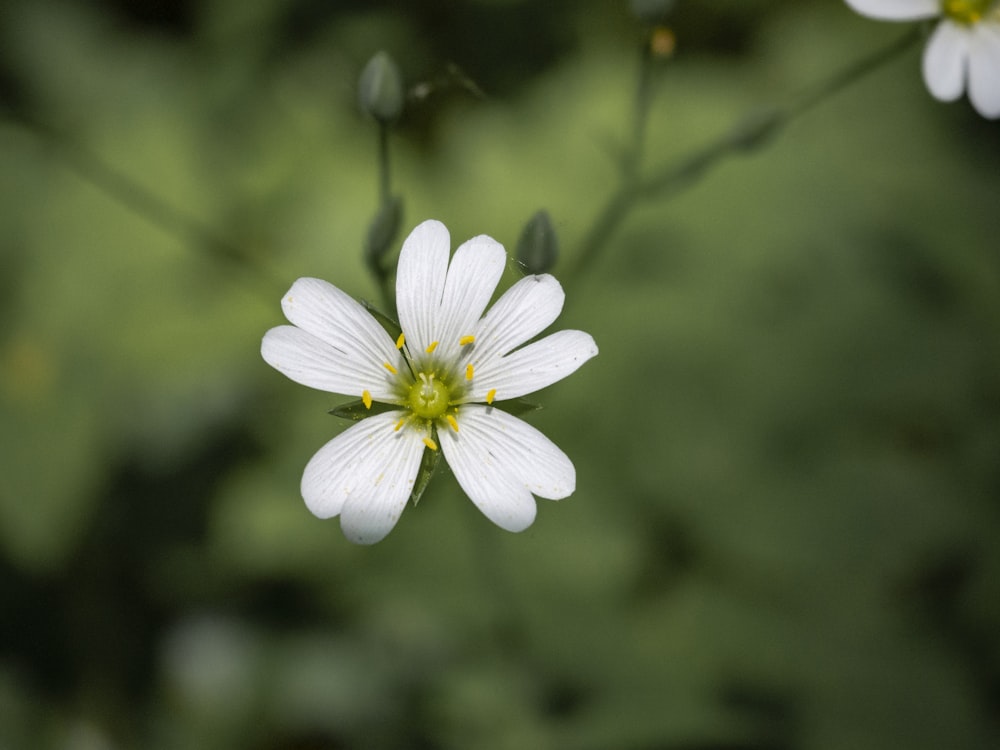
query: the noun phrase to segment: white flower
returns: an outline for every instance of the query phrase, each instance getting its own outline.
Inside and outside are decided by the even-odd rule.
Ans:
[[[590,334],[566,329],[525,345],[557,319],[565,299],[561,286],[551,275],[526,276],[517,282],[483,315],[506,265],[506,254],[501,244],[483,234],[460,245],[449,265],[450,239],[446,227],[435,220],[419,224],[404,242],[399,259],[396,286],[398,314],[402,333],[396,342],[362,305],[334,286],[318,279],[302,278],[295,282],[281,303],[290,325],[270,329],[263,338],[261,354],[270,365],[300,384],[326,391],[360,397],[368,410],[377,402],[388,405],[388,410],[377,410],[327,443],[308,463],[300,487],[308,508],[321,519],[340,515],[344,535],[359,544],[379,542],[396,524],[413,489],[424,451],[442,451],[463,490],[489,519],[506,530],[521,531],[533,522],[536,512],[534,495],[550,499],[563,499],[575,490],[575,468],[566,455],[538,430],[492,404],[528,394],[568,376],[599,351]]]
[[[1000,117],[1000,0],[845,0],[859,14],[879,19],[902,21],[942,18],[925,49],[923,57],[923,73],[926,84],[933,96],[942,101],[958,100],[967,87],[971,103],[982,116],[993,119]]]

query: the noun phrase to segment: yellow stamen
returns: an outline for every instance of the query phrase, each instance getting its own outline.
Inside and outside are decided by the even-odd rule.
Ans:
[[[474,367],[471,363],[467,365],[465,374],[466,380],[470,381],[473,379],[474,371]]]
[[[405,335],[401,332],[396,340],[395,345],[398,350],[402,349],[405,342]]]
[[[387,363],[383,363],[383,365],[389,372],[393,374],[397,374],[397,370],[392,364],[385,362]]]
[[[459,427],[458,423],[456,419],[453,415],[447,415],[446,419],[448,423],[455,432],[459,432]]]
[[[491,389],[486,395],[486,404],[492,404],[495,398],[496,394],[496,389]]]
[[[394,431],[397,432],[404,426],[406,420],[404,419],[400,419],[394,426]]]
[[[430,438],[425,436],[423,439],[425,445],[432,450],[437,451],[438,447],[436,443]]]
[[[439,343],[438,341],[434,341],[426,348],[425,352],[429,354],[431,353],[435,350]]]
[[[372,405],[372,396],[368,390],[364,390],[362,396],[362,400],[366,408],[367,409],[371,409]]]
[[[460,346],[465,346],[475,342],[475,336],[471,335],[467,335],[460,337],[459,342]]]

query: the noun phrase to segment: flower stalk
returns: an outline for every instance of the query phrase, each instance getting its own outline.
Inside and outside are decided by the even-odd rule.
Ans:
[[[784,105],[758,111],[750,114],[700,149],[663,166],[644,177],[640,173],[641,146],[649,110],[650,85],[648,79],[647,63],[640,65],[631,142],[623,160],[622,177],[618,188],[611,194],[586,233],[569,267],[562,275],[567,279],[576,279],[594,263],[613,235],[635,207],[644,201],[668,198],[688,188],[726,158],[767,145],[789,123],[835,95],[845,88],[872,73],[913,46],[923,36],[918,28],[886,46],[848,65],[817,85],[807,89]]]

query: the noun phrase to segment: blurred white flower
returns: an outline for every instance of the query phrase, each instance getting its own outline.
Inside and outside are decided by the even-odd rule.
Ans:
[[[306,277],[295,282],[281,303],[290,325],[273,328],[263,337],[261,355],[271,365],[296,382],[325,391],[360,397],[371,414],[330,441],[308,462],[300,487],[308,508],[321,519],[340,515],[344,534],[354,542],[368,544],[381,540],[395,526],[413,489],[425,450],[442,451],[463,490],[489,519],[506,530],[521,531],[533,522],[536,512],[534,495],[550,499],[563,499],[575,490],[575,468],[566,455],[539,431],[493,404],[528,394],[568,376],[599,351],[591,336],[581,331],[563,330],[524,346],[557,318],[565,298],[560,284],[548,274],[528,276],[517,282],[483,315],[506,265],[506,253],[499,243],[483,234],[460,245],[449,264],[450,240],[447,229],[438,221],[425,221],[403,243],[397,270],[396,291],[401,334],[396,342],[363,306],[330,283]]]
[[[933,96],[942,101],[957,100],[967,88],[972,105],[982,116],[993,119],[1000,117],[1000,0],[845,0],[853,9],[863,15],[882,20],[908,21],[935,18],[941,18],[926,47],[923,56],[923,73],[926,84]]]

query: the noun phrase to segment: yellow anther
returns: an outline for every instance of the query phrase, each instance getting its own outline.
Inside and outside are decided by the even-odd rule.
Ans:
[[[471,363],[466,366],[465,376],[466,380],[470,381],[473,379],[474,371],[474,367]]]
[[[387,362],[382,364],[389,372],[393,374],[397,374],[397,369],[391,364]]]
[[[425,352],[429,354],[431,353],[435,350],[439,343],[438,341],[434,341],[426,348]]]
[[[460,337],[459,342],[460,346],[465,346],[475,342],[475,335],[467,335]]]
[[[395,345],[397,350],[401,350],[405,342],[405,335],[401,332],[396,340]]]
[[[372,405],[372,396],[368,390],[364,390],[362,396],[362,400],[366,408],[367,409],[371,409]]]
[[[406,420],[405,419],[400,419],[394,426],[394,431],[397,432],[404,426]]]
[[[438,447],[436,443],[429,437],[423,437],[423,443],[432,450],[437,451]]]
[[[496,389],[491,389],[486,395],[486,404],[492,404],[495,398],[496,394]]]
[[[455,432],[459,432],[459,427],[458,423],[456,419],[453,415],[447,415],[446,419],[448,423]]]

